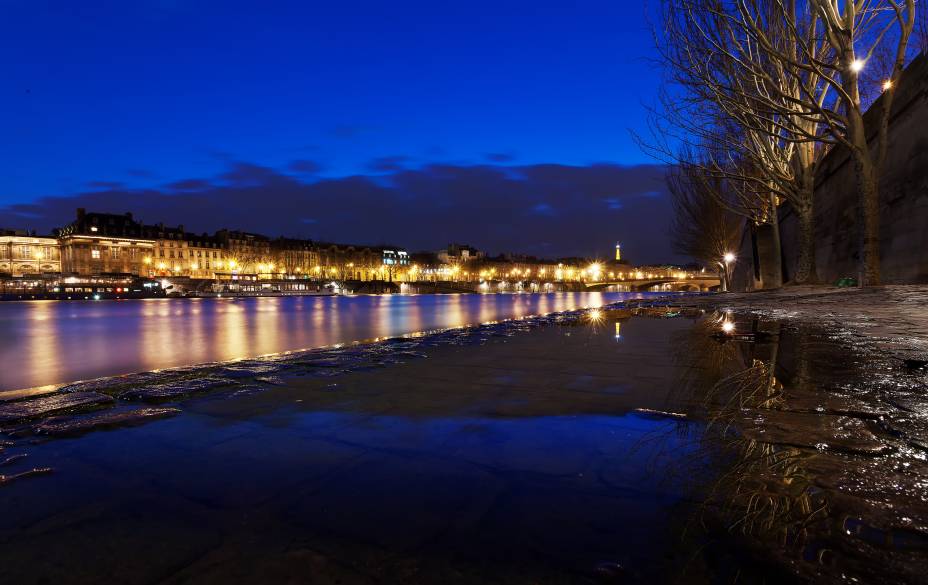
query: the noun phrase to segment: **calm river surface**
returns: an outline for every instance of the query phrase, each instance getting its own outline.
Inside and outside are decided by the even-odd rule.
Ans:
[[[50,301],[0,303],[0,390],[18,389],[148,370],[226,360],[485,322],[590,307],[638,295],[634,293],[591,293],[513,294],[326,297],[274,297],[227,299],[156,299],[140,301],[74,302]]]

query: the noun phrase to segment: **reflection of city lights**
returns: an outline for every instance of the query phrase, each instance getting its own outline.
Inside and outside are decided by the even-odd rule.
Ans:
[[[617,341],[621,339],[621,323],[617,321],[615,324],[615,333],[614,337]]]
[[[593,309],[588,312],[588,317],[590,321],[595,322],[601,321],[603,318],[603,312],[599,309]]]

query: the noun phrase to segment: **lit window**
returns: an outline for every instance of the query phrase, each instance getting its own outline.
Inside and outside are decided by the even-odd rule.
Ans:
[[[119,248],[114,246],[112,247],[111,248],[111,258],[114,259],[118,259],[119,257]]]
[[[91,232],[97,232],[98,230],[99,229],[95,226],[91,226],[90,229]]]
[[[97,248],[93,248],[91,251],[91,255],[93,259],[100,259],[100,250]]]

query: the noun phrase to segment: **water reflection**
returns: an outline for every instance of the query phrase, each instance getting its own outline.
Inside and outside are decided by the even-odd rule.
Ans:
[[[91,303],[46,302],[0,303],[0,332],[5,338],[0,350],[0,391],[139,371],[231,359],[436,329],[592,306],[637,295],[601,293],[553,293],[540,295],[447,295],[336,297],[270,297],[243,299],[152,300]]]
[[[704,411],[708,424],[703,455],[690,463],[695,466],[715,466],[720,472],[694,525],[720,529],[710,536],[719,548],[730,548],[730,538],[739,535],[752,555],[794,579],[841,582],[917,582],[924,573],[925,559],[913,563],[912,550],[928,550],[928,531],[912,519],[926,516],[928,504],[919,489],[928,473],[924,455],[907,449],[899,439],[925,431],[925,422],[914,422],[912,413],[894,412],[872,392],[873,378],[869,371],[886,369],[879,356],[867,353],[865,348],[838,344],[828,333],[804,326],[786,328],[777,322],[718,315],[706,319],[679,337],[680,387]],[[892,385],[899,391],[901,373]]]

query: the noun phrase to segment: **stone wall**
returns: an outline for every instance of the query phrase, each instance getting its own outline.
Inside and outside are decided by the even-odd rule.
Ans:
[[[880,188],[881,210],[881,254],[882,276],[885,283],[928,283],[928,55],[922,54],[908,66],[898,86],[890,123],[889,152],[884,166]],[[858,278],[859,264],[857,226],[857,192],[853,163],[845,149],[837,147],[823,162],[816,184],[816,260],[818,278],[825,283],[832,283],[842,277]],[[784,281],[792,280],[796,267],[797,219],[788,206],[783,206],[780,223],[783,258]],[[740,288],[753,288],[750,272],[754,270],[751,258],[750,235],[746,234],[738,269],[740,274],[736,280]],[[879,100],[865,118],[874,120],[879,106]]]

